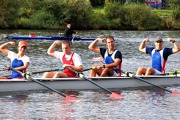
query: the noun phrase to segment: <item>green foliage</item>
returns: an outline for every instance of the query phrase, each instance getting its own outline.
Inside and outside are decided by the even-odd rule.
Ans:
[[[110,20],[106,18],[106,17],[103,10],[98,10],[100,9],[96,10],[98,9],[94,10],[93,14],[91,14],[90,19],[91,19],[89,27],[91,28],[89,29],[111,29],[112,24]]]
[[[115,3],[107,2],[105,5],[104,10],[106,17],[110,19],[114,19],[115,17],[115,19],[118,18],[121,10],[120,11],[121,5],[120,3]]]
[[[168,0],[172,8],[173,7],[180,6],[180,0]]]
[[[16,21],[17,23],[16,19],[18,16],[18,9],[19,5],[17,1],[7,0],[0,0],[0,28],[2,28],[15,27]]]
[[[126,1],[125,6],[123,0],[0,0],[0,28],[10,28],[45,29],[64,29],[67,23],[71,23],[75,29],[122,29],[145,30],[154,30],[166,28],[167,29],[173,29],[173,27],[179,27],[180,13],[180,0],[170,0],[171,4],[174,8],[170,12],[166,10],[153,10],[144,4],[131,4],[134,3],[141,3],[145,0],[134,0]],[[92,8],[91,4],[94,6],[99,6],[96,8]]]
[[[144,5],[145,4],[128,4],[123,6],[119,4],[115,3],[107,3],[104,8],[105,13],[106,17],[112,20],[114,22],[111,22],[117,26],[117,28],[126,29],[145,30],[158,29],[160,28],[162,24],[161,25],[162,20],[157,14],[153,13],[149,7]]]
[[[123,22],[122,21],[122,26],[124,26],[126,28],[141,30],[145,30],[158,29],[162,26],[161,25],[162,20],[157,14],[153,13],[149,7],[142,4],[130,4],[123,6],[122,12],[120,14],[121,18]]]
[[[141,3],[145,3],[146,0],[129,0],[127,4],[130,3],[130,4],[135,3],[139,3],[137,4]]]
[[[180,6],[176,6],[173,11],[173,15],[174,19],[179,20],[180,20]]]
[[[103,6],[105,2],[105,0],[90,0],[92,6],[95,7],[99,6]]]
[[[53,15],[55,20],[60,22],[59,23],[59,24],[63,24],[66,19],[67,15],[71,13],[68,12],[69,8],[65,3],[64,0],[46,0],[43,7],[44,7],[44,10],[51,14],[52,15]]]
[[[165,22],[164,26],[165,28],[166,29],[174,29],[175,25],[175,20],[172,16],[170,17],[166,17],[164,18]]]
[[[173,12],[173,10],[159,9],[153,9],[153,12],[157,14],[162,17],[172,16]]]
[[[169,0],[171,7],[172,5],[173,11],[173,15],[174,19],[179,20],[180,20],[180,0]]]
[[[41,28],[48,29],[56,29],[58,28],[57,23],[53,15],[49,13],[42,10],[43,11],[39,11],[37,12],[32,16],[31,17],[31,18],[27,20],[28,19],[21,19],[21,21],[20,21],[22,25],[27,27],[30,28],[43,29]]]
[[[69,22],[73,23],[74,26],[80,28],[80,29],[84,29],[88,28],[88,27],[90,24],[91,23],[90,16],[92,13],[92,8],[91,4],[89,0],[69,0],[68,2],[68,6],[69,10],[66,12],[69,13]]]

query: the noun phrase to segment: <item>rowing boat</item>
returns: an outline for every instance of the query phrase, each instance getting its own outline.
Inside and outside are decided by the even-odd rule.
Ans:
[[[85,80],[83,80],[79,78],[50,78],[35,78],[33,79],[39,80],[45,84],[55,89],[62,90],[91,90],[98,89],[100,88],[96,86]],[[138,80],[133,78],[127,77],[90,77],[92,78],[88,78],[109,89],[116,89],[131,88],[146,87],[151,86],[151,85]],[[5,92],[20,91],[39,90],[46,90],[48,89],[40,85],[35,82],[26,80],[15,79],[11,80],[4,79],[0,80],[0,92]],[[180,76],[173,75],[171,76],[151,76],[143,77],[141,78],[145,79],[150,82],[157,85],[163,86],[180,85]]]
[[[9,40],[72,40],[73,38],[73,41],[92,41],[96,39],[94,38],[77,38],[79,37],[71,38],[67,38],[55,36],[50,37],[40,36],[32,36],[34,37],[30,36],[6,36],[5,38]]]

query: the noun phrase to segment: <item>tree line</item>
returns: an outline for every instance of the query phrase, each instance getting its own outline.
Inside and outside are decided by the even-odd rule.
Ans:
[[[149,30],[172,29],[180,29],[180,24],[179,20],[180,18],[180,5],[179,0],[169,0],[169,2],[172,6],[173,11],[173,15],[165,17],[161,17],[148,6],[144,4],[145,0],[129,0],[128,3],[123,0],[0,0],[0,29],[64,29],[65,24],[71,23],[75,29],[83,30],[98,29],[105,29],[128,30]]]

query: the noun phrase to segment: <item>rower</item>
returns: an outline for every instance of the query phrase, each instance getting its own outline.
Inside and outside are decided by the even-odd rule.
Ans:
[[[15,69],[24,73],[25,73],[27,68],[28,68],[30,62],[30,58],[29,57],[25,55],[27,48],[27,42],[23,41],[20,41],[17,48],[18,52],[19,53],[16,53],[7,49],[6,47],[10,45],[14,46],[15,44],[15,42],[9,42],[5,43],[0,46],[0,51],[5,55],[11,60],[11,67]],[[11,76],[0,76],[0,79],[10,79],[17,78],[24,79],[21,74],[17,73],[16,71],[12,71]]]
[[[172,38],[168,38],[167,41],[171,42],[174,46],[173,48],[163,48],[163,42],[162,38],[158,36],[155,40],[154,43],[155,47],[146,47],[146,43],[150,41],[150,39],[149,38],[145,38],[141,43],[139,47],[139,49],[140,51],[150,55],[152,59],[152,66],[148,68],[140,67],[138,69],[136,73],[136,75],[147,75],[160,74],[165,73],[165,66],[169,55],[179,52],[179,46],[177,42]]]
[[[73,29],[72,31],[71,24],[67,24],[67,26],[64,32],[64,37],[67,38],[72,38],[74,33],[75,35],[76,33]]]
[[[99,77],[114,77],[121,76],[121,70],[122,56],[121,52],[115,49],[115,41],[113,37],[112,36],[108,36],[104,39],[105,38],[98,38],[93,41],[89,46],[88,48],[92,51],[98,54],[102,54],[101,55],[104,59],[105,64],[103,66],[99,66],[95,65],[91,68],[95,68],[91,70],[90,75],[91,77],[95,77],[97,73],[97,75],[101,76]],[[98,47],[97,44],[98,42],[105,43],[106,43],[107,47],[107,49]]]
[[[53,72],[46,72],[43,74],[43,78],[63,78],[72,77],[76,77],[76,74],[66,68],[67,67],[69,67],[74,70],[78,72],[82,72],[83,71],[82,60],[80,56],[76,53],[75,54],[72,50],[71,52],[71,45],[69,41],[63,41],[62,43],[59,41],[54,41],[47,51],[48,55],[52,56],[60,60],[63,64],[62,68],[63,67],[64,68],[63,71]],[[58,44],[59,47],[61,43],[62,47],[62,52],[56,51],[55,52],[55,48]]]

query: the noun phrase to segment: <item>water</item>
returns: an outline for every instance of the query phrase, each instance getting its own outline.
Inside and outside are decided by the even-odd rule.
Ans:
[[[51,119],[70,120],[82,120],[86,119],[88,120],[97,119],[101,120],[108,119],[117,120],[115,119],[130,120],[176,120],[180,119],[180,96],[174,96],[157,88],[141,89],[139,88],[134,90],[116,90],[116,92],[122,92],[120,93],[126,97],[122,100],[113,100],[109,98],[107,93],[101,90],[95,91],[61,91],[69,95],[73,95],[78,97],[79,101],[75,102],[64,101],[62,97],[55,93],[48,91],[44,91],[26,92],[26,91],[11,93],[1,93],[0,96],[0,119],[7,120],[33,120],[47,120]],[[77,36],[86,37],[104,37],[108,35],[114,36],[116,41],[116,48],[122,52],[123,58],[123,64],[122,69],[125,71],[131,71],[135,72],[138,67],[142,66],[149,67],[151,63],[149,55],[139,52],[138,49],[140,42],[146,37],[150,37],[151,41],[158,36],[162,36],[164,41],[164,46],[169,47],[173,47],[172,43],[165,42],[168,37],[173,37],[180,44],[180,31],[120,31],[102,30],[100,31],[77,31]],[[62,64],[57,60],[47,55],[47,51],[48,47],[52,44],[52,41],[28,41],[28,50],[27,54],[31,59],[31,63],[29,67],[29,71],[40,71],[45,69],[43,68],[52,69],[62,66]],[[100,64],[102,63],[92,61],[92,57],[100,57],[87,49],[87,48],[90,43],[84,43],[73,43],[73,50],[81,55],[83,62],[84,68],[90,68],[94,64]],[[31,33],[34,33],[38,35],[50,36],[54,36],[58,35],[63,31],[53,31],[25,30],[10,30],[6,31],[0,31],[0,44],[8,41],[2,38],[6,35],[27,35]],[[167,64],[166,71],[170,71],[179,70],[180,66],[179,57],[180,59],[180,53],[169,56]],[[0,68],[4,68],[4,65],[9,64],[9,61],[4,55],[0,54],[1,61]],[[172,90],[180,91],[180,86],[170,86],[166,88]],[[9,72],[5,71],[0,71],[0,75],[9,74]],[[41,74],[31,76],[34,77],[40,77],[43,75]],[[14,47],[9,47],[9,49],[16,50]],[[149,45],[153,45],[153,41],[147,44]],[[85,72],[85,75],[88,76],[88,72]]]

